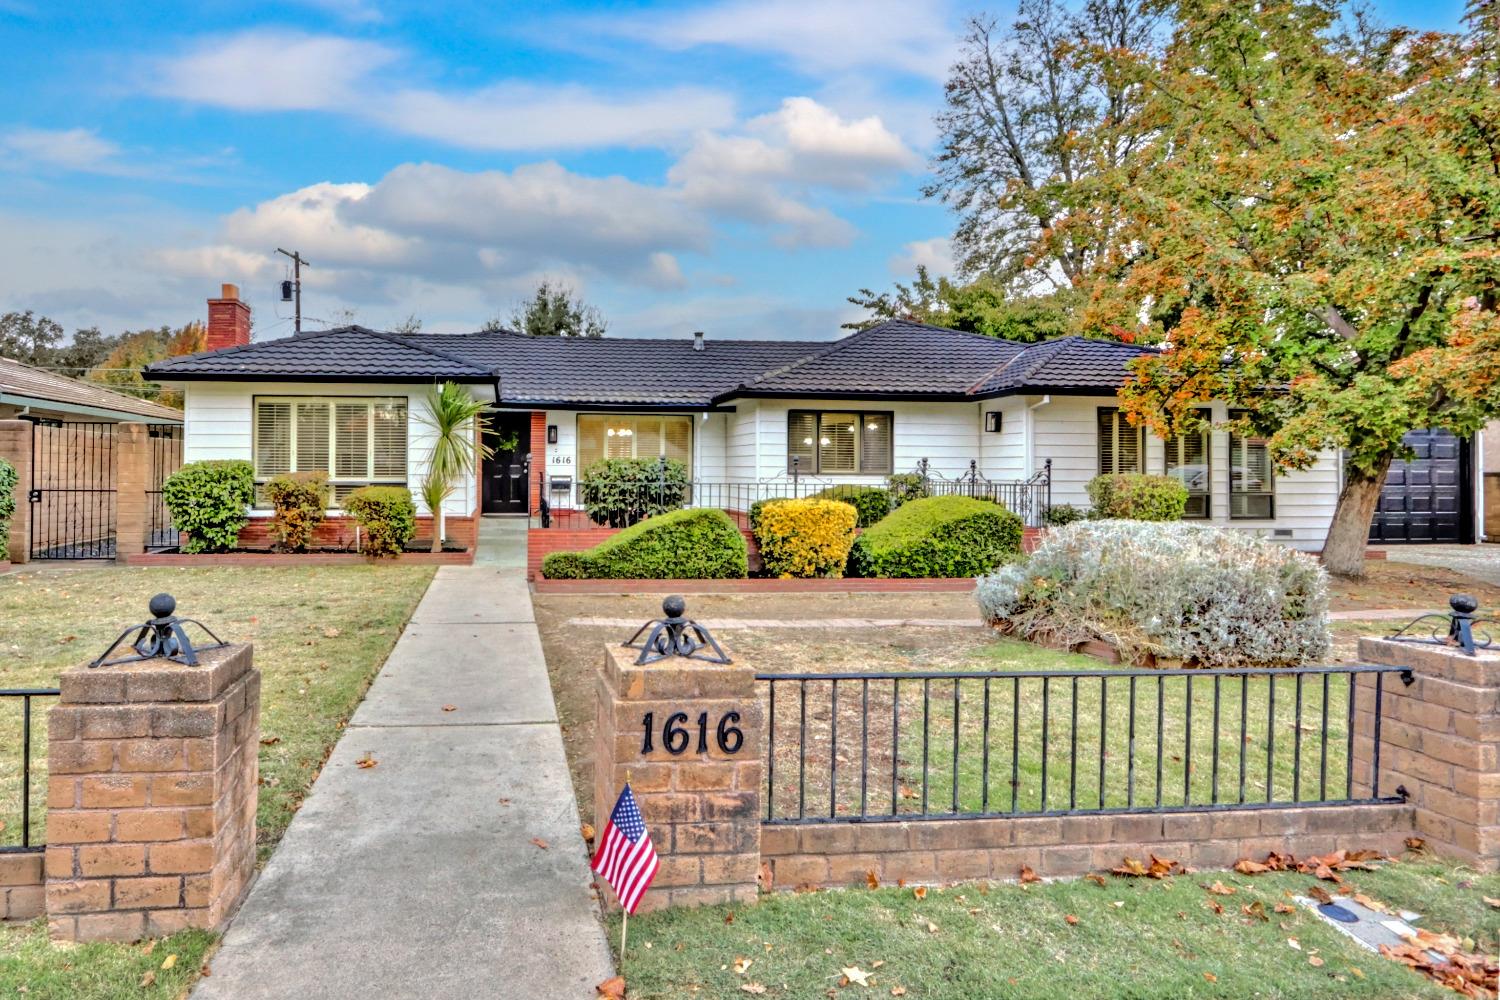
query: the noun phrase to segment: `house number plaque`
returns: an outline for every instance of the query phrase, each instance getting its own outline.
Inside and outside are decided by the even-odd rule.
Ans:
[[[693,742],[693,733],[689,726],[689,714],[680,711],[670,714],[662,725],[660,733],[661,745],[669,754],[676,756],[685,753]],[[732,711],[720,716],[714,730],[715,743],[721,753],[731,755],[739,753],[744,741],[744,735],[738,724],[741,720],[740,712]],[[641,755],[649,755],[655,748],[655,712],[646,712],[642,718],[643,737]],[[697,753],[708,753],[709,712],[701,712],[696,721]]]

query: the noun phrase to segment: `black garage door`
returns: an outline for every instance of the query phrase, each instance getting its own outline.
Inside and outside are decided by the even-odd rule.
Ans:
[[[1472,502],[1472,468],[1469,443],[1449,432],[1440,430],[1416,430],[1405,435],[1404,441],[1416,454],[1410,461],[1394,463],[1390,468],[1371,527],[1369,539],[1371,543],[1469,543],[1473,541],[1471,508]]]

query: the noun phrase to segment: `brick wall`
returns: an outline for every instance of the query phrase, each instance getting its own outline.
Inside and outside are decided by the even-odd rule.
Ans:
[[[251,646],[240,645],[201,652],[199,667],[188,667],[160,659],[94,669],[74,668],[61,674],[59,703],[49,711],[49,764],[46,870],[46,906],[51,936],[59,940],[131,940],[173,933],[188,927],[218,928],[237,904],[254,868],[259,736],[260,674],[253,667]]]
[[[357,523],[354,518],[344,515],[335,515],[326,518],[314,531],[312,546],[354,550]],[[477,513],[472,515],[449,515],[444,519],[449,540],[471,550],[477,545]],[[274,543],[269,517],[256,517],[240,532],[239,546],[248,549],[269,549]],[[432,538],[434,519],[426,514],[416,517],[416,535],[412,544],[424,548],[429,546]]]
[[[30,551],[30,518],[27,512],[26,496],[32,485],[31,467],[32,449],[32,425],[28,420],[0,420],[0,458],[10,463],[17,470],[18,480],[15,488],[16,512],[10,521],[8,551],[0,550],[0,561],[7,560],[16,563],[28,562]]]
[[[0,921],[25,921],[40,916],[45,910],[44,871],[44,855],[40,850],[23,852],[0,852]]]
[[[1359,847],[1398,853],[1411,830],[1412,809],[1406,804],[1140,815],[1102,815],[763,827],[761,853],[770,867],[774,887],[863,885],[870,871],[884,883],[930,883],[983,878],[1014,879],[1024,864],[1045,877],[1068,877],[1116,867],[1126,855],[1142,860],[1152,853],[1203,869],[1228,868],[1241,857],[1262,858],[1269,850],[1299,855]]]
[[[540,505],[544,496],[546,468],[546,413],[542,411],[532,411],[530,418],[530,438],[529,451],[532,457],[531,462],[529,490],[529,511],[532,516],[540,515]]]

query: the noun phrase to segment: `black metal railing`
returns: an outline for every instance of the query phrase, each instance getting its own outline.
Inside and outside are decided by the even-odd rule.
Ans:
[[[163,483],[182,466],[183,429],[180,425],[154,424],[148,426],[149,465],[146,494],[147,518],[145,545],[147,549],[161,549],[175,547],[179,541],[178,532],[172,522],[170,513],[163,500]]]
[[[0,833],[0,850],[16,849],[29,850],[40,848],[41,841],[33,830],[32,815],[32,762],[36,747],[33,735],[33,699],[55,697],[60,693],[58,689],[37,688],[33,689],[0,689],[0,705],[8,709],[19,701],[19,759],[12,758],[9,754],[0,754],[0,773],[7,773],[18,768],[18,800],[13,807],[9,793],[0,792],[0,819],[9,814],[18,818],[19,836],[10,835],[11,825],[6,824],[4,833]],[[17,746],[6,739],[0,747],[13,747]],[[9,732],[11,719],[6,718],[4,728]],[[20,843],[9,843],[16,838]]]
[[[673,484],[663,480],[638,486],[635,507],[646,511],[687,507],[719,508],[734,513],[747,513],[756,502],[774,499],[811,497],[826,492],[836,497],[840,490],[887,486],[885,477],[860,477],[855,481],[824,475],[791,473],[759,480],[694,480],[686,484]],[[1050,505],[1050,459],[1036,475],[1026,480],[989,480],[977,472],[977,462],[970,461],[968,472],[951,479],[929,470],[925,459],[916,469],[923,483],[924,496],[962,495],[991,500],[1013,511],[1029,525],[1038,525]],[[570,518],[587,518],[584,485],[572,477],[553,477],[545,484],[544,495],[551,524],[567,525]]]
[[[1400,667],[1320,666],[1257,671],[1220,669],[1070,670],[975,673],[759,673],[766,721],[765,821],[769,823],[861,822],[1041,815],[1257,809],[1402,801],[1405,789],[1381,788],[1380,707],[1386,684],[1412,676]]]
[[[32,560],[96,560],[115,558],[116,481],[115,476],[115,424],[98,422],[68,422],[36,418],[32,430],[32,481],[28,496]]]

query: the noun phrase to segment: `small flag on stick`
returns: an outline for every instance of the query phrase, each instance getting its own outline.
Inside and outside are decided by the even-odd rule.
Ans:
[[[591,864],[592,870],[604,878],[614,890],[625,914],[634,913],[659,868],[659,861],[630,787],[627,781],[599,838],[599,845]]]

